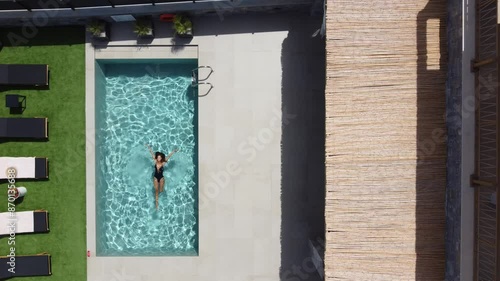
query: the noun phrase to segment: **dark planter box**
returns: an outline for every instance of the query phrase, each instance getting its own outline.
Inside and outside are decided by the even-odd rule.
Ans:
[[[92,34],[93,41],[94,40],[100,42],[105,42],[109,41],[111,37],[110,34],[110,28],[109,24],[105,23],[103,23],[104,25],[104,31],[102,32],[98,35]]]
[[[184,33],[180,34],[182,33],[177,33],[177,36],[181,38],[193,38],[193,31],[191,28],[188,32]]]
[[[154,34],[154,30],[151,30],[149,34],[139,35],[137,36],[139,40],[140,39],[153,39],[155,37]]]
[[[154,32],[154,28],[152,24],[151,26],[151,29],[149,33],[147,34],[143,34],[139,35],[138,33],[137,37],[139,39],[153,39],[155,36]]]

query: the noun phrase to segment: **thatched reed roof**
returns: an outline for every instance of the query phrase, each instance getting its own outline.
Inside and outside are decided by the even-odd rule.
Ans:
[[[325,270],[326,280],[440,280],[444,280],[444,247],[446,164],[445,122],[446,34],[446,0],[420,0],[410,1],[388,0],[362,1],[336,0],[327,2],[326,160],[326,237]]]

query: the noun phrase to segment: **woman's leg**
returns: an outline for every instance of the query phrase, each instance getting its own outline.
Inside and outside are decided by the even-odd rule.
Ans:
[[[160,193],[164,191],[164,187],[165,179],[164,177],[160,180],[159,185]]]
[[[158,181],[154,176],[153,180],[155,191],[155,201],[156,209],[158,209],[158,202],[159,190],[158,185],[159,185]]]

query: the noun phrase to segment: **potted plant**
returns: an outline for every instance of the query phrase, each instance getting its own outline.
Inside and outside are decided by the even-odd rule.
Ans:
[[[99,40],[109,40],[110,36],[109,33],[109,29],[107,23],[103,21],[97,20],[93,20],[88,26],[86,31],[90,32],[93,38]]]
[[[138,18],[135,23],[134,32],[135,33],[137,34],[138,38],[148,39],[149,38],[153,38],[154,36],[153,21],[149,18]]]
[[[186,15],[181,14],[179,15],[175,15],[173,21],[174,25],[175,33],[178,37],[187,38],[192,38],[193,36],[193,32],[192,23],[188,16]]]

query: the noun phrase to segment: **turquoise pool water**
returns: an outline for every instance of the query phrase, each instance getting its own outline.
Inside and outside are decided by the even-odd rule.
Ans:
[[[197,67],[197,60],[114,61],[105,60],[96,62],[96,201],[97,256],[152,256],[197,255],[198,250],[197,121],[197,90],[191,87],[191,70]],[[145,144],[151,144],[153,150],[167,154],[175,148],[181,149],[170,160],[165,167],[165,192],[161,193],[159,199],[159,210],[155,209],[153,178],[153,160]]]

